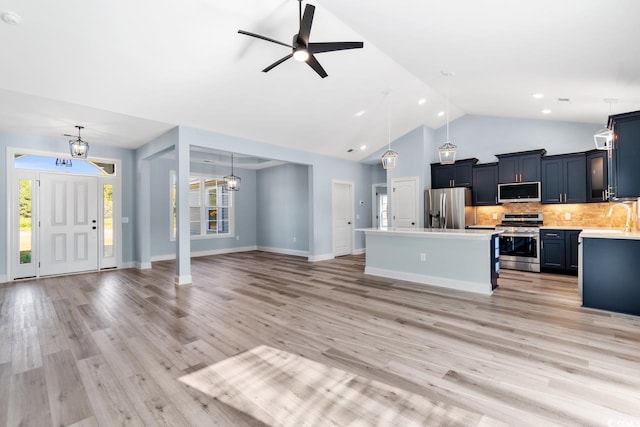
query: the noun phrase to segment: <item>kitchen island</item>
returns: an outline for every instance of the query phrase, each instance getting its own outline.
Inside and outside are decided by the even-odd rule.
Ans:
[[[583,306],[593,308],[635,315],[640,315],[640,283],[638,279],[640,275],[640,232],[625,232],[621,230],[584,230],[579,237],[579,287],[583,301]]]
[[[497,284],[499,267],[498,232],[491,230],[460,230],[397,228],[369,228],[355,230],[364,232],[366,236],[366,259],[365,274],[409,281],[424,284],[490,295]]]

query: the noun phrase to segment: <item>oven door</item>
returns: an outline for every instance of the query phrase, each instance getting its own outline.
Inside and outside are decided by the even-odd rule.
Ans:
[[[520,270],[540,272],[540,247],[539,234],[535,233],[504,233],[500,235],[500,257],[501,267]]]

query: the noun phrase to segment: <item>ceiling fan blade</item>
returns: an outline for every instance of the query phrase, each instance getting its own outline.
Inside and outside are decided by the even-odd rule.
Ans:
[[[307,50],[312,54],[327,52],[342,50],[363,48],[363,42],[329,42],[325,43],[309,43]]]
[[[249,32],[242,30],[238,30],[238,33],[241,34],[253,37],[267,41],[281,45],[286,47],[293,48],[291,45],[272,39],[264,36]]]
[[[294,55],[292,54],[290,54],[280,59],[264,69],[262,71],[266,73],[267,72],[289,59]]]
[[[306,61],[309,66],[319,75],[323,78],[327,77],[327,75],[328,75],[324,69],[313,55],[310,55],[309,59]]]
[[[299,39],[303,41],[305,45],[309,45],[309,40],[312,23],[315,10],[315,6],[308,4],[305,7],[304,14],[301,21],[298,36]]]

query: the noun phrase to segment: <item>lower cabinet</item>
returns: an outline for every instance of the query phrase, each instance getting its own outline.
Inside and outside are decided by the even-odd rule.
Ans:
[[[558,230],[542,229],[540,234],[541,242],[541,271],[546,272],[577,275],[578,269],[578,237],[581,230]]]

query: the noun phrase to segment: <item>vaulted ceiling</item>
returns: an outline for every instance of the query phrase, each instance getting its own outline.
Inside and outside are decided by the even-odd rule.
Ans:
[[[20,14],[23,23],[13,26],[0,22],[2,65],[0,69],[0,131],[60,137],[76,124],[86,125],[85,137],[93,142],[135,148],[174,125],[185,125],[328,155],[360,160],[387,143],[388,113],[394,138],[422,124],[438,129],[446,120],[436,114],[445,109],[446,95],[450,92],[451,118],[472,114],[597,123],[604,124],[610,108],[604,98],[618,99],[611,107],[613,113],[640,110],[640,49],[635,41],[640,39],[640,2],[636,0],[547,0],[525,1],[499,0],[406,0],[379,2],[360,0],[318,0],[310,41],[364,41],[364,49],[318,54],[329,76],[322,80],[305,64],[289,60],[266,74],[259,71],[289,52],[288,48],[237,34],[239,28],[289,43],[298,28],[298,2],[294,0],[171,0],[105,1],[91,0],[35,1],[5,0],[0,7]],[[441,71],[454,72],[454,77],[444,78]],[[545,94],[543,99],[531,98],[537,92]]]

